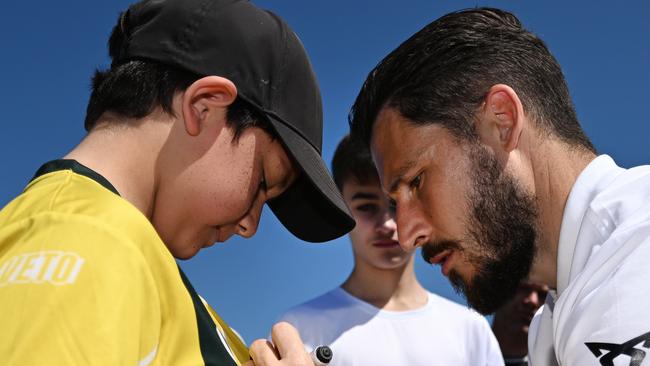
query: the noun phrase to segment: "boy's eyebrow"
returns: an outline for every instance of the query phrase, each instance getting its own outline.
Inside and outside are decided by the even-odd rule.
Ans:
[[[360,199],[377,199],[379,198],[377,194],[371,193],[361,192],[357,192],[352,196],[351,200]]]

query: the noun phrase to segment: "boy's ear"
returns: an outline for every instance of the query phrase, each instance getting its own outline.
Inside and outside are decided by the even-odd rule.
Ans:
[[[497,152],[509,153],[519,146],[519,140],[524,127],[525,122],[523,106],[516,92],[509,86],[502,84],[498,84],[492,86],[487,93],[482,110],[482,115],[477,126],[477,131],[482,141],[493,148]]]
[[[185,91],[182,98],[182,113],[186,130],[189,135],[194,136],[198,135],[209,117],[214,115],[220,109],[225,109],[234,102],[237,96],[237,89],[234,84],[228,79],[217,76],[208,76],[197,80],[190,85]]]

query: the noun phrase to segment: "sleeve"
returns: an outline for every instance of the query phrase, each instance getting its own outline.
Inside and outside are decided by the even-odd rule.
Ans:
[[[486,344],[485,354],[486,366],[504,366],[504,361],[498,342],[491,329],[488,322],[484,317],[480,316],[480,320],[479,331],[482,335],[483,343]]]
[[[160,326],[160,307],[156,285],[146,262],[137,247],[102,227],[85,222],[73,222],[67,219],[63,221],[52,220],[39,230],[29,230],[31,236],[18,239],[25,241],[11,247],[11,252],[2,256],[0,267],[0,315],[3,319],[3,331],[0,336],[0,357],[6,365],[148,365],[156,355]]]
[[[207,302],[202,297],[201,300],[208,311],[218,330],[222,332],[225,336],[227,344],[230,349],[233,353],[233,356],[237,359],[240,364],[242,364],[250,359],[248,348],[242,336],[233,328],[227,325],[226,323]]]
[[[561,295],[565,297],[560,310],[560,300],[556,304],[553,321],[558,323],[554,345],[561,365],[587,365],[598,364],[609,365],[628,364],[641,365],[650,362],[650,317],[648,313],[650,301],[650,272],[647,268],[647,258],[650,258],[650,228],[639,230],[626,241],[618,246],[616,252],[609,253],[604,260],[585,270],[575,281],[576,286],[568,289]]]

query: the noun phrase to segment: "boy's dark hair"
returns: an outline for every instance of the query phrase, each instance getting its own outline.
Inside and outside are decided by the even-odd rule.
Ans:
[[[170,115],[174,116],[172,104],[175,93],[183,91],[202,76],[177,67],[160,63],[152,60],[136,59],[117,64],[113,62],[110,69],[104,71],[96,70],[92,79],[91,94],[88,104],[84,125],[86,130],[90,131],[105,112],[112,112],[123,118],[140,119],[153,112],[155,108],[161,107],[163,111]],[[276,138],[276,133],[263,115],[250,106],[247,102],[238,97],[227,110],[227,123],[234,127],[236,140],[246,128],[254,126],[262,128],[272,136]],[[124,46],[125,36],[118,21],[112,32],[108,45],[110,58],[115,60]]]
[[[350,179],[354,179],[358,183],[363,184],[378,183],[379,180],[375,165],[372,159],[370,152],[367,147],[351,139],[350,135],[346,135],[340,142],[336,149],[332,162],[332,172],[334,180],[339,190],[342,191],[344,183]]]
[[[439,123],[457,137],[466,140],[476,140],[477,136],[474,128],[475,114],[483,102],[490,87],[500,83],[511,86],[517,93],[527,114],[535,121],[542,132],[551,134],[568,144],[591,151],[595,149],[580,127],[561,68],[542,40],[521,26],[520,22],[512,13],[492,8],[479,8],[450,13],[431,23],[404,42],[379,63],[369,74],[351,110],[350,121],[353,136],[368,144],[372,134],[372,126],[380,110],[384,107],[394,108],[403,116],[416,124]]]

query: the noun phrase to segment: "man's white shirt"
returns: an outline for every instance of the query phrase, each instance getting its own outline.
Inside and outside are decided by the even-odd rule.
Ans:
[[[329,366],[408,366],[465,365],[469,366],[504,365],[498,344],[485,318],[472,310],[436,295],[429,293],[428,302],[424,307],[409,311],[385,311],[354,297],[339,287],[321,296],[291,309],[281,319],[290,323],[298,329],[302,339],[309,351],[319,345],[328,345],[332,348],[334,357]]]
[[[650,365],[650,231],[650,165],[627,169],[619,168],[609,156],[601,155],[591,162],[580,175],[572,188],[564,210],[558,247],[557,290],[550,292],[545,305],[538,311],[531,325],[529,335],[529,356],[532,366],[562,365],[566,366],[587,365],[633,366]]]

